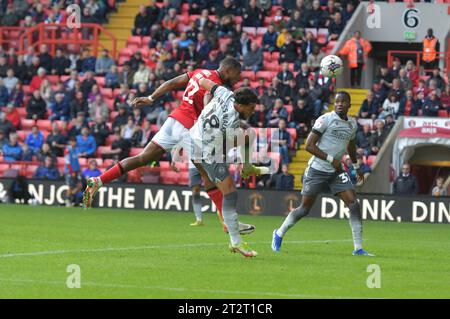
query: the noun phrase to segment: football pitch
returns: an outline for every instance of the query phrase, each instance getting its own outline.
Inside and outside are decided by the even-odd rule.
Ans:
[[[228,252],[228,236],[223,232],[215,214],[205,213],[205,227],[189,227],[194,218],[192,213],[166,213],[131,210],[93,209],[86,211],[78,208],[0,205],[0,298],[297,298],[450,298],[450,225],[379,222],[364,222],[364,247],[377,257],[352,256],[351,232],[347,220],[303,219],[288,233],[280,253],[272,253],[270,246],[272,230],[282,222],[282,217],[262,216],[240,216],[243,222],[256,224],[256,232],[244,237],[259,254],[256,258],[247,258]],[[66,282],[74,268],[79,269],[80,288],[68,288]],[[367,272],[369,266],[369,270],[379,267],[380,288],[368,288],[367,282],[373,283],[374,271]]]

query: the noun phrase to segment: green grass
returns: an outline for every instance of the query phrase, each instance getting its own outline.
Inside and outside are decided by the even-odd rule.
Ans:
[[[256,258],[248,259],[228,251],[228,237],[223,233],[215,215],[206,213],[204,227],[189,227],[194,217],[189,213],[150,213],[145,211],[101,209],[85,210],[61,207],[33,207],[0,205],[0,298],[450,298],[450,225],[420,224],[405,224],[382,222],[364,222],[365,247],[376,254],[375,258],[351,256],[352,246],[350,229],[346,220],[304,219],[287,234],[282,253],[274,254],[270,248],[271,233],[282,221],[281,217],[241,216],[242,221],[255,224],[258,230],[245,238],[259,254]],[[369,289],[366,285],[368,264],[378,264],[381,268],[381,289]],[[67,267],[71,263],[81,267],[81,289],[66,288]]]

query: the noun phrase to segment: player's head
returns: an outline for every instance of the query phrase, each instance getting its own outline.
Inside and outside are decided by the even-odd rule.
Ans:
[[[242,119],[248,119],[255,111],[256,103],[258,103],[258,98],[251,88],[247,87],[243,87],[234,91],[234,107],[239,113],[239,117]]]
[[[335,112],[340,116],[346,116],[350,107],[351,100],[350,95],[348,92],[344,91],[339,91],[335,96]]]
[[[220,62],[220,65],[218,70],[224,82],[229,85],[232,86],[238,82],[240,78],[241,70],[241,66],[240,62],[236,59],[231,57],[227,57]]]
[[[235,108],[239,113],[241,119],[247,119],[254,113],[256,105],[258,99],[257,95],[253,91],[253,90],[247,87],[243,87],[238,89],[234,92],[235,104]]]

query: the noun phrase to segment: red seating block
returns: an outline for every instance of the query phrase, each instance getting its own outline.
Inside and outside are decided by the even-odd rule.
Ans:
[[[445,110],[439,110],[438,112],[438,116],[441,117],[448,117],[448,112]]]
[[[132,157],[130,156],[135,156],[139,154],[143,151],[143,148],[131,148],[130,151],[129,156]]]
[[[36,121],[35,120],[22,118],[21,121],[21,126],[22,130],[31,130],[31,128],[34,124],[35,126]]]
[[[37,124],[40,130],[43,131],[51,131],[52,129],[52,124],[50,120],[37,120]]]
[[[254,81],[255,79],[255,73],[252,71],[242,71],[241,74],[241,79],[248,78],[249,78],[250,81]]]
[[[113,92],[111,88],[100,88],[101,95],[105,98],[112,99],[113,97]]]

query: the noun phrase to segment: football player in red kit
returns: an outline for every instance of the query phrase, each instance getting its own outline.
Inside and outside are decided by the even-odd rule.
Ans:
[[[241,70],[241,65],[239,61],[233,58],[226,58],[220,62],[219,70],[211,70],[199,69],[178,76],[164,83],[153,92],[150,96],[146,97],[137,98],[132,102],[133,106],[138,108],[152,103],[161,96],[176,89],[185,87],[182,103],[170,115],[161,128],[140,154],[132,157],[125,158],[111,168],[104,172],[101,176],[88,179],[86,189],[83,195],[83,208],[91,207],[94,198],[100,187],[116,179],[127,172],[146,165],[151,162],[159,160],[164,153],[169,152],[176,147],[185,135],[189,135],[189,130],[194,124],[204,107],[211,99],[210,94],[198,84],[200,79],[205,78],[210,80],[220,85],[227,85],[231,87],[239,81]],[[222,208],[222,194],[213,183],[209,184],[205,179],[205,189],[211,199],[217,207],[220,219],[223,225]],[[255,226],[243,224],[240,227],[241,233],[246,234],[253,232]],[[223,230],[227,231],[225,225]]]

